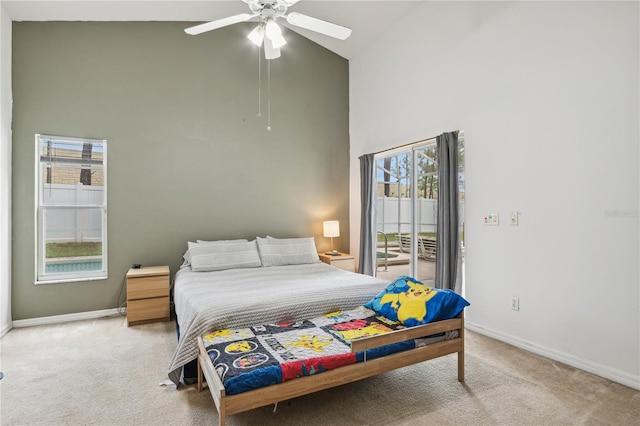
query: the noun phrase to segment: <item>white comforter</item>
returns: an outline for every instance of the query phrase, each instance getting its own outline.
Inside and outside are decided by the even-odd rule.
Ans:
[[[188,267],[177,271],[174,286],[174,304],[180,330],[180,339],[169,368],[169,378],[177,385],[180,380],[181,366],[197,358],[197,337],[209,331],[233,327],[244,327],[258,324],[287,322],[316,317],[337,310],[352,309],[367,302],[383,289],[389,282],[369,276],[347,272],[320,262],[311,264],[237,269],[210,272],[193,272]]]

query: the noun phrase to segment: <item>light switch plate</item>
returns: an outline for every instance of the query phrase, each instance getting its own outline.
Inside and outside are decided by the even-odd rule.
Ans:
[[[516,211],[512,211],[510,215],[510,224],[513,225],[518,225],[518,219],[519,213]]]

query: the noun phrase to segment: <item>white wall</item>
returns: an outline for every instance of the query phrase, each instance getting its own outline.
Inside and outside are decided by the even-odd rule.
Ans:
[[[639,8],[638,2],[424,2],[364,53],[350,61],[351,156],[350,203],[352,253],[358,254],[360,199],[358,156],[457,129],[465,130],[466,152],[466,295],[472,306],[467,310],[467,325],[475,330],[640,389],[639,200]],[[503,223],[499,227],[482,226],[483,214],[499,212]],[[506,220],[513,209],[521,212],[519,226],[509,226]],[[512,311],[509,304],[513,295],[520,297],[520,311]]]
[[[10,18],[4,9],[4,6],[0,5],[0,338],[10,330],[12,321],[11,312],[11,130],[12,108],[11,81],[11,47],[12,25]]]

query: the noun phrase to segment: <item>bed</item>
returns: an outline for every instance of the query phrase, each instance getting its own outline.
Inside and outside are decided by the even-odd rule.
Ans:
[[[197,359],[198,352],[197,337],[210,330],[248,326],[269,322],[277,323],[315,317],[332,311],[352,309],[367,302],[385,287],[389,282],[373,277],[344,271],[319,261],[313,238],[278,239],[267,237],[249,241],[218,242],[207,244],[203,242],[190,243],[185,258],[185,263],[174,276],[173,295],[179,339],[169,367],[169,377],[177,386],[181,381],[182,367]],[[220,261],[203,266],[201,257],[203,252],[210,253]]]
[[[249,328],[210,332],[198,338],[198,391],[202,391],[204,376],[218,412],[219,426],[224,426],[227,416],[359,380],[402,367],[457,352],[458,360],[457,379],[464,382],[464,323],[462,314],[455,318],[413,327],[397,327],[385,319],[380,322],[371,321],[370,313],[359,315],[362,311],[357,308],[346,312],[338,312],[294,324],[253,326]],[[329,338],[322,332],[332,327],[347,333],[355,331],[349,324],[358,321],[366,322],[365,328],[373,328],[378,331],[369,336],[350,340],[344,336]],[[309,353],[324,345],[332,350],[328,356],[323,352],[309,358],[300,357],[298,353],[291,351],[291,347],[301,343]],[[262,363],[259,367],[227,378],[228,373],[234,370],[248,370],[252,363]],[[276,355],[286,355],[280,363],[273,359],[274,351]],[[325,325],[338,315],[343,321]],[[301,324],[308,324],[308,328],[297,329]],[[344,317],[355,313],[356,319]],[[343,343],[344,348],[333,348]],[[325,327],[312,327],[318,323]],[[380,325],[388,330],[380,331]],[[283,331],[274,330],[279,326]]]
[[[453,353],[458,354],[458,380],[464,381],[464,330],[463,309],[469,303],[452,291],[432,289],[409,277],[400,277],[391,283],[373,277],[347,272],[318,261],[313,238],[280,240],[268,237],[250,241],[217,242],[217,244],[191,243],[185,257],[185,264],[176,274],[173,290],[179,337],[178,344],[170,365],[169,377],[176,385],[180,384],[182,367],[196,359],[198,387],[202,391],[204,376],[219,413],[219,424],[224,425],[226,416],[375,375],[398,368]],[[401,323],[400,327],[383,334],[351,339],[348,348],[341,356],[360,358],[361,362],[342,365],[322,372],[261,387],[232,391],[226,389],[207,349],[211,350],[211,342],[205,343],[207,335],[269,324],[298,323],[337,311],[348,311],[355,309],[369,309],[377,316]],[[377,358],[368,355],[389,345],[405,346],[401,352],[392,351]],[[430,345],[415,344],[415,340],[429,337]],[[447,339],[433,338],[438,334],[446,335]]]

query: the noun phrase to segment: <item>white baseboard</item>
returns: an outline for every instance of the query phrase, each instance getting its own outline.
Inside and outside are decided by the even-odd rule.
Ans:
[[[102,310],[52,316],[35,318],[20,320],[13,320],[13,328],[27,327],[41,325],[53,324],[74,321],[90,319],[94,319],[121,314],[118,308],[113,308],[111,309]]]
[[[486,327],[476,324],[465,319],[465,328],[517,347],[574,367],[605,378],[635,389],[640,390],[640,376],[636,376],[616,369],[576,357],[572,355],[536,344],[495,330],[487,329]]]
[[[0,330],[0,339],[6,335],[13,327],[13,326],[11,322],[7,324]]]

